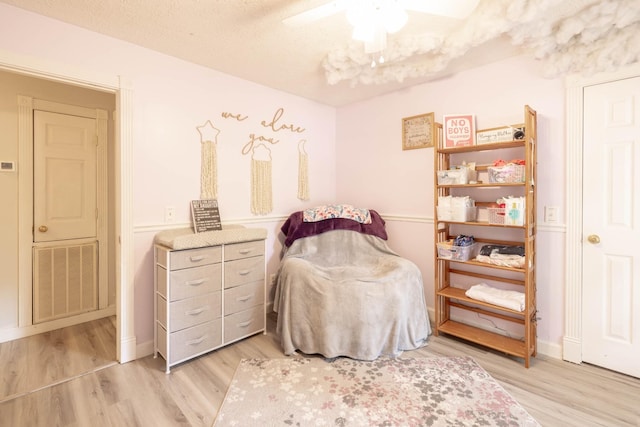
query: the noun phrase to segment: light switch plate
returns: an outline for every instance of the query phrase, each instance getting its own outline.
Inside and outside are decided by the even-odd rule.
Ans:
[[[167,206],[166,208],[165,206],[165,223],[174,222],[175,218],[175,207],[171,206]]]
[[[558,221],[558,207],[549,206],[545,206],[544,211],[544,219],[545,223],[557,223]]]
[[[15,170],[15,162],[13,161],[0,161],[0,171],[5,172],[14,172]]]

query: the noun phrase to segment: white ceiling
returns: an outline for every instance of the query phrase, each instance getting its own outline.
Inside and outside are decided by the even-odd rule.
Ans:
[[[384,66],[371,70],[361,44],[350,40],[351,29],[343,13],[327,17],[304,26],[288,26],[282,23],[283,19],[325,3],[330,0],[64,0],[0,0],[5,3],[214,69],[238,77],[333,106],[340,106],[431,80],[511,56],[528,52],[550,64],[550,75],[587,67],[579,61],[588,61],[588,49],[593,50],[593,42],[576,40],[587,30],[609,43],[611,38],[625,36],[625,43],[634,43],[633,34],[640,34],[640,0],[482,0],[474,12],[463,21],[410,11],[407,27],[389,38],[389,57],[411,50],[418,55],[401,62],[388,61]],[[626,54],[626,63],[636,62],[640,57],[640,41]],[[330,84],[324,64],[330,51],[332,55],[331,80],[338,83]]]

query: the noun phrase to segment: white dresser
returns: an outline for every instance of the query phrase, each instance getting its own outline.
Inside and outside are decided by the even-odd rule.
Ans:
[[[155,238],[154,252],[155,302],[154,358],[159,354],[166,360],[166,372],[170,373],[170,367],[259,332],[266,332],[266,315],[265,248],[266,230],[246,228],[238,226],[227,226],[223,230],[194,234],[191,229],[171,230],[159,233]]]

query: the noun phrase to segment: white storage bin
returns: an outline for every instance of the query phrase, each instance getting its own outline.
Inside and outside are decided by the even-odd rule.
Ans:
[[[437,173],[437,177],[438,185],[455,185],[466,184],[470,181],[475,181],[477,178],[477,172],[467,167],[460,167],[462,168],[447,170],[439,170]]]
[[[462,222],[475,221],[477,213],[477,207],[460,207],[458,208],[451,208],[451,221]]]
[[[457,261],[467,261],[471,259],[475,258],[476,254],[477,242],[469,246],[456,246],[452,244],[454,240],[447,240],[449,241],[437,243],[438,253],[438,257]]]
[[[475,221],[477,214],[477,207],[447,207],[437,206],[437,210],[438,220],[443,221],[449,221],[462,222]]]
[[[437,172],[438,185],[445,185],[466,184],[466,171],[464,171],[459,169],[454,170],[442,170]]]
[[[438,220],[443,221],[451,221],[451,207],[437,206],[437,212]]]

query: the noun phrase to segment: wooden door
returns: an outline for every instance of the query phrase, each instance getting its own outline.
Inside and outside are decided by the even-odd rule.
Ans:
[[[640,276],[640,77],[636,77],[587,87],[584,91],[584,136],[583,247],[583,306],[582,315],[583,333],[582,360],[640,378]]]

